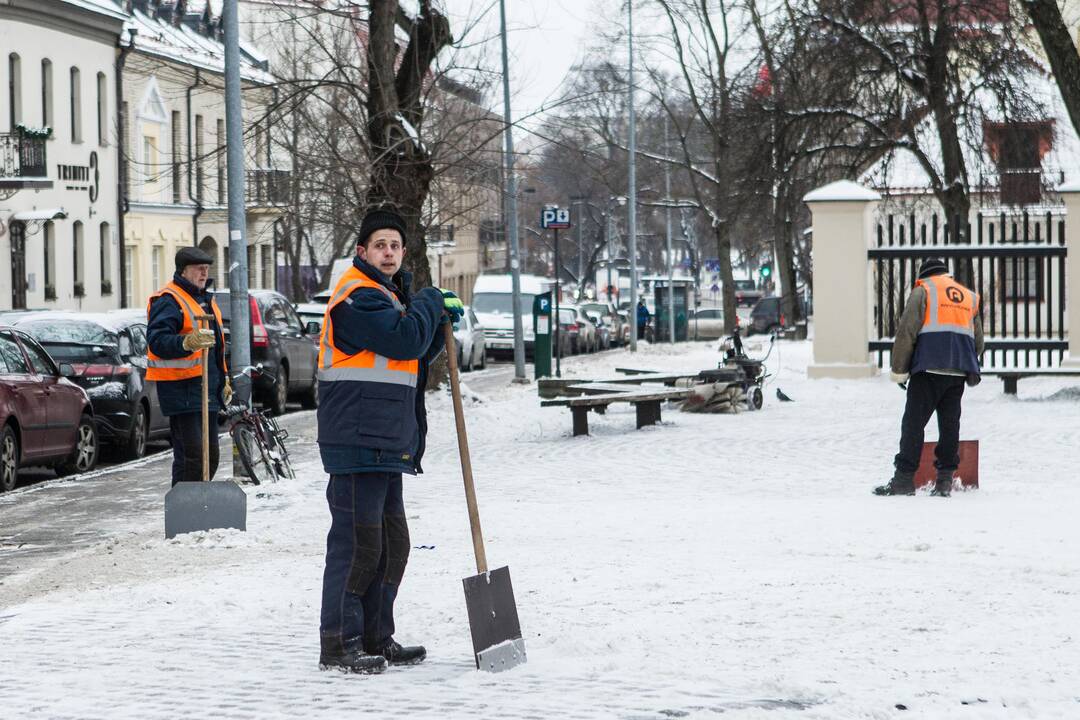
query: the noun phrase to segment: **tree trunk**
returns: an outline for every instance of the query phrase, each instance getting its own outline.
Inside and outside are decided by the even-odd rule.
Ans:
[[[1024,4],[1038,33],[1074,127],[1080,134],[1080,56],[1064,22],[1056,0],[1024,0]]]

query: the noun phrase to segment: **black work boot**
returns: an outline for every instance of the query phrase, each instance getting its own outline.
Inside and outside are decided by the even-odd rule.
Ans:
[[[873,493],[879,496],[911,496],[915,494],[914,477],[914,473],[908,473],[896,471],[892,479],[886,484],[874,488]]]
[[[935,487],[931,494],[932,496],[941,497],[950,497],[953,483],[952,472],[944,473],[939,472],[935,483]]]
[[[426,658],[426,649],[422,646],[403,646],[391,638],[380,648],[369,648],[369,652],[373,655],[383,657],[391,665],[408,665],[420,663]]]
[[[325,652],[320,654],[320,670],[336,670],[349,673],[374,674],[380,673],[386,669],[387,661],[384,656],[377,654],[370,654],[357,650],[337,654],[329,654]]]

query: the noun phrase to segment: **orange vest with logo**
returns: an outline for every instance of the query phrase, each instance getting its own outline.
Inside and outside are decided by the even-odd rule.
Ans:
[[[932,332],[953,332],[975,338],[974,324],[979,308],[980,298],[978,294],[968,289],[946,274],[941,274],[918,280],[916,284],[924,288],[927,293],[926,309],[920,334]]]
[[[369,277],[352,265],[340,278],[333,292],[325,313],[318,360],[318,378],[320,382],[361,381],[416,387],[419,371],[419,360],[396,360],[379,355],[372,351],[364,350],[350,354],[336,347],[334,343],[333,323],[331,317],[332,310],[342,302],[351,302],[349,297],[357,288],[373,288],[386,294],[398,311],[404,316],[406,308],[392,291]]]
[[[147,348],[148,364],[146,375],[147,380],[160,382],[184,380],[202,376],[201,351],[196,351],[182,358],[172,359],[161,358]],[[154,300],[164,295],[168,295],[175,299],[183,314],[183,324],[179,333],[188,334],[197,329],[196,316],[204,314],[201,306],[190,294],[174,282],[170,281],[163,289],[149,298],[147,309],[147,315]],[[211,308],[219,329],[224,327],[220,310],[211,296]],[[224,359],[226,378],[228,371]]]

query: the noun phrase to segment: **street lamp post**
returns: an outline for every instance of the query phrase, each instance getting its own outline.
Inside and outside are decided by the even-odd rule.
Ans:
[[[636,120],[634,100],[633,37],[633,0],[628,0],[628,106],[629,110],[628,127],[629,136],[628,147],[629,164],[628,197],[628,221],[630,276],[630,314],[633,319],[633,331],[630,336],[630,351],[637,352],[637,285],[636,200]]]

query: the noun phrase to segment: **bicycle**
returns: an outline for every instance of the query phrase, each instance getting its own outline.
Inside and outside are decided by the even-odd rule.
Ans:
[[[268,411],[256,411],[249,405],[232,405],[224,410],[224,414],[229,426],[229,432],[246,473],[252,483],[258,485],[272,480],[285,479],[296,479],[284,441],[288,436],[288,431],[281,428]],[[259,373],[259,368],[247,368],[242,372],[255,378]]]

